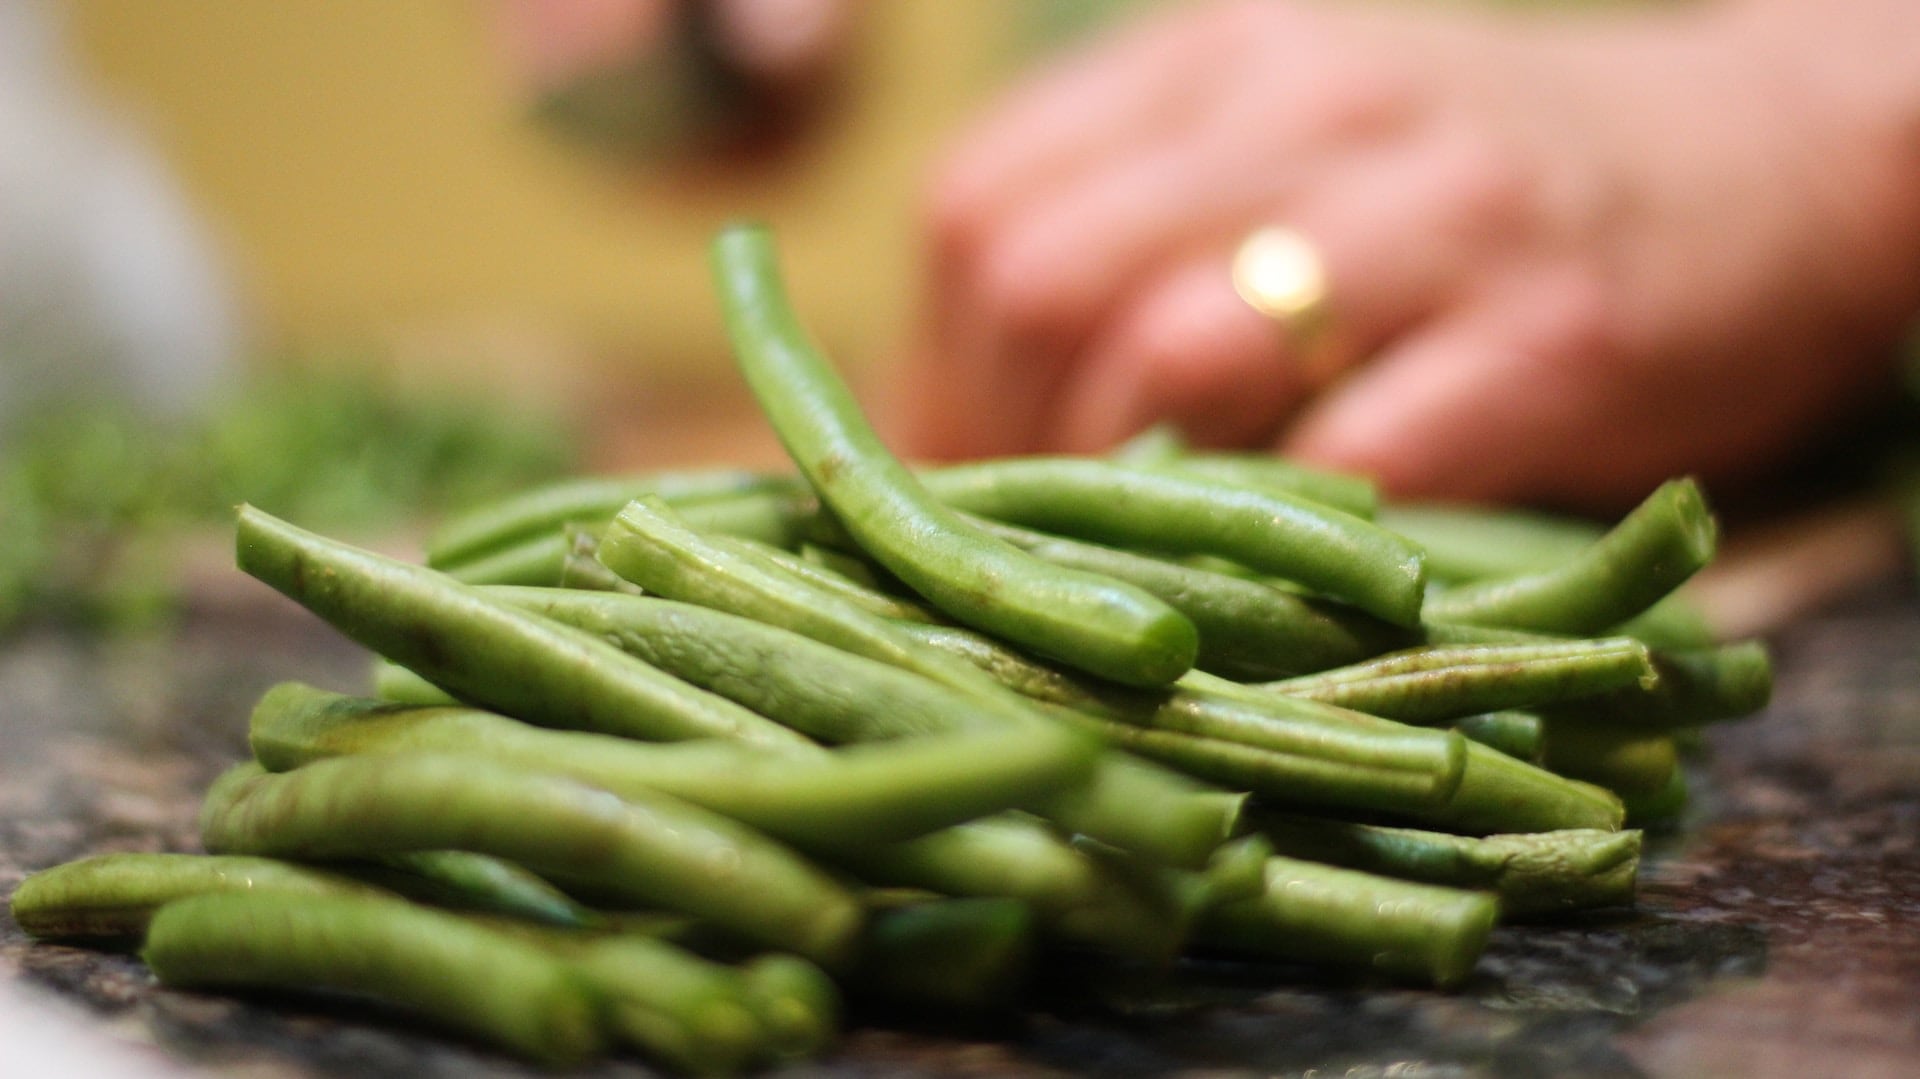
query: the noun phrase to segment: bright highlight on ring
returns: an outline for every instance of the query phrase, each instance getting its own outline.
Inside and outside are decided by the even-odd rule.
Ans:
[[[1295,331],[1309,331],[1321,319],[1327,303],[1328,283],[1323,262],[1315,247],[1300,233],[1283,227],[1268,227],[1249,234],[1236,250],[1232,265],[1233,284],[1240,297],[1254,309]]]

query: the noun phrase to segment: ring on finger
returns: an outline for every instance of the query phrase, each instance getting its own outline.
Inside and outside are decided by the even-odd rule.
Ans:
[[[1270,225],[1250,232],[1236,248],[1231,265],[1232,283],[1238,295],[1255,311],[1277,324],[1289,345],[1304,358],[1310,357],[1326,328],[1330,306],[1330,287],[1324,259],[1315,245],[1296,229]]]

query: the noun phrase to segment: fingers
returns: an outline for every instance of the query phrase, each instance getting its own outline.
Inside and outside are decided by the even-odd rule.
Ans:
[[[1283,452],[1317,463],[1371,474],[1393,496],[1481,501],[1546,500],[1594,506],[1630,503],[1666,474],[1667,463],[1642,436],[1655,416],[1642,396],[1623,390],[1633,382],[1596,369],[1613,350],[1600,292],[1589,282],[1570,275],[1546,275],[1524,286],[1491,291],[1472,304],[1405,337],[1310,406],[1280,445]]]
[[[712,9],[720,44],[735,65],[770,84],[794,85],[825,70],[843,49],[854,13],[848,0],[717,0]]]
[[[1318,251],[1329,297],[1321,326],[1296,333],[1256,313],[1235,293],[1231,279],[1232,250],[1223,244],[1160,273],[1116,305],[1114,317],[1087,346],[1060,396],[1057,437],[1059,448],[1091,453],[1157,421],[1173,421],[1197,441],[1214,446],[1266,442],[1302,401],[1397,335],[1452,302],[1472,282],[1477,253],[1490,241],[1476,206],[1485,199],[1475,165],[1448,141],[1437,139],[1355,155],[1315,171],[1270,220],[1283,222]]]
[[[929,201],[930,226],[942,257],[964,253],[979,236],[980,226],[998,219],[999,214],[1096,162],[1117,158],[1179,130],[1202,95],[1201,80],[1182,76],[1195,35],[1181,23],[1150,19],[1094,49],[1055,63],[1039,80],[1021,88],[1017,96],[960,139],[937,170]]]
[[[1285,356],[1280,327],[1248,306],[1236,293],[1222,256],[1185,262],[1153,283],[1101,341],[1095,344],[1062,400],[1056,431],[1057,448],[1067,452],[1097,452],[1158,421],[1172,421],[1197,444],[1222,446],[1248,443],[1272,431],[1275,421],[1309,390],[1304,371]]]
[[[1176,27],[1162,34],[1151,23],[1056,69],[960,143],[934,183],[926,216],[930,241],[929,309],[900,390],[905,445],[925,456],[957,458],[1032,450],[1092,307],[1110,253],[1099,226],[1091,234],[1049,224],[1065,200],[1060,192],[1098,175],[1108,204],[1137,205],[1173,183],[1165,173],[1179,162],[1155,147],[1176,134],[1190,103],[1185,94],[1168,92],[1166,74],[1178,72],[1192,35]]]
[[[974,419],[988,421],[954,449],[964,456],[1029,451],[1054,442],[1061,386],[1085,382],[1086,374],[1076,369],[1093,328],[1112,316],[1119,292],[1172,254],[1191,235],[1207,239],[1220,230],[1187,196],[1194,188],[1195,155],[1181,144],[1120,160],[1068,185],[1068,189],[1013,210],[993,241],[974,253],[939,298],[946,321],[935,329],[947,352],[937,358],[945,376],[940,389],[947,403],[974,402]]]
[[[531,86],[544,89],[566,85],[586,73],[627,63],[666,35],[675,10],[666,0],[510,0],[498,8],[501,43],[515,67]]]

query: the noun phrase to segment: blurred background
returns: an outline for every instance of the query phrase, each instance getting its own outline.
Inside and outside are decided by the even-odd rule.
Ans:
[[[142,628],[172,617],[202,549],[208,579],[227,576],[229,507],[246,500],[320,530],[406,547],[410,535],[448,509],[561,474],[712,462],[775,464],[780,451],[732,371],[706,269],[705,243],[721,221],[751,215],[775,224],[798,307],[815,335],[858,384],[872,387],[910,323],[921,272],[915,214],[923,177],[953,132],[1029,64],[1157,0],[890,0],[885,4],[750,0],[793,32],[756,47],[788,57],[775,78],[745,76],[721,0],[662,3],[668,22],[603,36],[607,61],[555,81],[538,3],[487,0],[0,0],[0,630],[32,615]]]
[[[382,534],[455,505],[560,472],[707,461],[772,462],[779,451],[748,406],[727,358],[703,248],[720,221],[751,214],[780,230],[797,301],[817,336],[856,377],[883,364],[906,324],[918,271],[912,228],[921,174],[945,135],[1033,56],[1135,4],[1089,0],[906,1],[839,7],[795,77],[776,87],[750,84],[729,67],[713,5],[687,4],[640,57],[561,84],[544,83],[526,43],[525,9],[505,2],[348,0],[0,0],[0,552],[0,622],[50,606],[135,624],[166,608],[168,555],[147,538],[224,522],[227,506],[248,499],[317,527]]]

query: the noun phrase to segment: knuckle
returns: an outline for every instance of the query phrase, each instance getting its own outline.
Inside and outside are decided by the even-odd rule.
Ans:
[[[1306,107],[1317,117],[1316,126],[1323,135],[1356,139],[1368,138],[1399,129],[1412,118],[1421,100],[1411,73],[1371,55],[1349,55],[1329,65],[1307,90]]]
[[[1478,133],[1461,136],[1450,149],[1448,167],[1442,172],[1443,198],[1465,230],[1484,235],[1505,235],[1527,226],[1540,215],[1545,183],[1528,159],[1506,141]]]
[[[975,171],[963,160],[947,165],[923,186],[919,214],[925,234],[936,259],[943,263],[965,262],[981,247],[993,226],[992,203]]]
[[[1076,331],[1086,316],[1089,303],[1078,283],[1083,275],[1073,254],[1049,240],[1041,229],[1018,229],[992,235],[981,243],[969,265],[964,286],[977,303],[977,309],[989,313],[1006,333],[1019,339],[1045,341],[1062,339]]]
[[[1624,347],[1621,326],[1606,275],[1595,265],[1572,265],[1543,276],[1536,284],[1532,299],[1536,306],[1535,345],[1542,352],[1567,363],[1591,367],[1615,368],[1632,367],[1630,352]]]

